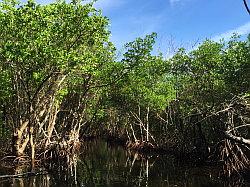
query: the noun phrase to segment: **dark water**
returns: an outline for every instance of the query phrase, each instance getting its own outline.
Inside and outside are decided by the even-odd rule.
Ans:
[[[61,172],[62,168],[55,168],[50,171],[48,175],[41,175],[33,177],[6,179],[0,179],[0,187],[10,186],[31,187],[40,187],[55,186],[62,187],[71,186],[94,187],[130,187],[134,186],[151,187],[216,187],[239,186],[249,186],[241,181],[237,181],[234,183],[223,182],[219,179],[217,170],[207,167],[199,168],[195,167],[191,168],[177,162],[174,157],[168,156],[163,157],[163,156],[152,155],[147,157],[126,151],[122,147],[112,146],[102,141],[99,140],[88,143],[77,158],[75,158],[76,162],[70,166],[67,172]],[[0,175],[6,174],[3,170],[0,169]]]

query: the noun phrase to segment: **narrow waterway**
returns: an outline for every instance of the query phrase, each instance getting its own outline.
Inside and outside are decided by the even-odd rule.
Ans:
[[[62,172],[62,168],[55,168],[50,171],[48,175],[41,175],[33,177],[20,178],[16,178],[0,180],[0,186],[3,187],[11,186],[30,187],[56,186],[60,187],[67,186],[96,187],[130,187],[134,186],[151,187],[214,187],[241,186],[249,186],[240,181],[233,183],[222,182],[219,178],[217,170],[210,167],[204,167],[200,168],[196,167],[184,166],[171,156],[160,156],[158,155],[144,156],[124,150],[122,147],[117,146],[113,146],[101,140],[95,140],[86,144],[82,150],[81,155],[75,158],[76,162],[71,165],[66,173]],[[1,175],[8,173],[2,169],[0,172]]]

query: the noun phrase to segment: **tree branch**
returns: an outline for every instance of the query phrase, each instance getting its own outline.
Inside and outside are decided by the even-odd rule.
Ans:
[[[246,0],[243,0],[244,4],[244,5],[246,9],[250,16],[250,10],[247,4]]]
[[[236,136],[230,133],[230,131],[226,131],[225,134],[226,138],[232,140],[236,142],[250,146],[250,139],[246,139],[242,137]]]

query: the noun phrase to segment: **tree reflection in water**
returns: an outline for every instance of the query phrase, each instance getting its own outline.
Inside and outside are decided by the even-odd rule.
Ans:
[[[147,156],[129,151],[125,151],[122,147],[117,147],[100,140],[89,142],[84,145],[81,153],[77,156],[75,155],[68,159],[69,166],[60,162],[56,164],[47,166],[47,170],[51,174],[47,175],[40,175],[31,177],[0,180],[0,187],[4,186],[37,187],[61,186],[112,187],[129,187],[134,186],[159,187],[186,186],[197,187],[216,186],[214,187],[239,186],[244,186],[244,182],[238,181],[231,183],[224,183],[219,180],[217,170],[210,167],[194,168],[185,167],[172,156],[147,155]]]

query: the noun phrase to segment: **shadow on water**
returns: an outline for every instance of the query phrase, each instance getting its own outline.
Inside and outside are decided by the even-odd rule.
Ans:
[[[249,186],[237,180],[236,183],[228,183],[220,181],[218,177],[218,173],[217,169],[209,167],[193,168],[180,164],[173,156],[167,156],[151,155],[143,156],[137,153],[126,151],[121,147],[117,146],[113,146],[101,140],[96,140],[85,144],[79,157],[74,157],[71,165],[67,166],[63,165],[59,166],[48,166],[49,175],[44,175],[22,178],[0,179],[0,187],[10,186],[31,187],[63,186],[102,187],[129,187],[133,186],[158,187],[215,187],[238,186]],[[0,167],[0,175],[3,175],[9,172]]]

